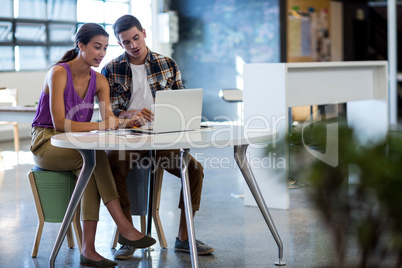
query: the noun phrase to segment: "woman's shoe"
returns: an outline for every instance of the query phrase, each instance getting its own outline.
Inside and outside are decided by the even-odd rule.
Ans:
[[[107,259],[104,259],[100,261],[94,261],[87,258],[81,254],[80,257],[80,264],[84,266],[90,266],[94,267],[107,268],[114,267],[118,265],[118,263]]]
[[[145,236],[142,238],[138,240],[132,241],[134,240],[129,240],[125,238],[119,234],[118,238],[118,242],[122,245],[127,245],[131,246],[135,248],[147,248],[151,246],[156,243],[156,240],[149,236]]]

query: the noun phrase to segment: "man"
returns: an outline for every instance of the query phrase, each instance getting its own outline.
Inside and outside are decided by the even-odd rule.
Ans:
[[[102,74],[109,80],[111,101],[114,114],[119,117],[131,117],[135,114],[142,115],[147,121],[153,121],[151,106],[154,102],[155,92],[159,90],[173,90],[184,89],[179,68],[173,59],[160,55],[149,50],[145,43],[146,33],[136,17],[129,15],[124,15],[117,20],[113,26],[114,33],[120,46],[125,50],[123,54],[110,62],[102,69]],[[129,169],[132,165],[131,161],[147,155],[149,152],[133,151],[126,151],[124,157],[119,157],[119,151],[109,151],[108,156],[120,198],[120,202],[127,218],[132,221],[130,210],[131,206],[125,182]],[[188,171],[193,211],[193,216],[199,208],[204,174],[202,165],[190,155]],[[180,178],[179,151],[177,150],[157,151],[157,163],[170,173]],[[175,251],[189,252],[189,245],[182,193],[181,191],[179,206],[181,212],[178,235],[175,244]],[[120,259],[132,258],[135,249],[128,246],[122,246],[115,254],[115,258]],[[197,239],[196,243],[199,256],[211,253],[215,250]]]

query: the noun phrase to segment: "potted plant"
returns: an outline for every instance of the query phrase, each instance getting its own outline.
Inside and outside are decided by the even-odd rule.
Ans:
[[[334,246],[338,261],[332,265],[336,267],[402,267],[402,134],[396,131],[390,132],[384,140],[373,142],[361,143],[356,132],[346,124],[344,120],[339,119],[337,137],[326,136],[327,122],[314,123],[301,133],[291,133],[289,143],[298,149],[292,151],[297,155],[305,153],[305,147],[325,153],[331,138],[338,138],[337,146],[338,164],[334,167],[319,159],[310,162],[308,166],[299,167],[305,169],[304,178],[308,185],[308,195],[318,210],[334,239]],[[359,259],[353,261],[347,259],[347,253],[351,245],[358,248]],[[354,180],[354,185],[349,182],[350,178]]]

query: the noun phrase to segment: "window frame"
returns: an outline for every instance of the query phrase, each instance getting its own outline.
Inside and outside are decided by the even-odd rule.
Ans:
[[[16,17],[12,18],[8,17],[0,17],[0,22],[12,23],[11,32],[12,36],[11,41],[0,41],[0,47],[12,47],[13,54],[12,57],[14,69],[0,69],[0,72],[19,71],[38,71],[45,70],[41,68],[37,69],[25,69],[21,70],[19,67],[19,63],[16,62],[18,57],[16,55],[16,47],[24,47],[28,46],[33,47],[42,47],[46,49],[46,56],[45,60],[49,68],[54,63],[51,59],[51,47],[63,47],[74,46],[74,41],[51,41],[50,30],[51,25],[66,25],[75,27],[75,34],[77,31],[79,26],[90,21],[78,21],[78,17],[76,16],[74,20],[69,21],[63,20],[37,19],[20,18]],[[19,40],[16,37],[17,25],[22,23],[25,24],[42,24],[45,28],[45,41],[39,41]],[[127,4],[128,14],[131,9],[132,1],[130,0],[125,1],[107,0],[97,0],[104,4],[108,2],[118,2]],[[103,22],[99,23],[98,24],[105,28],[114,25],[111,23],[105,23],[105,14],[102,14],[103,18]],[[81,0],[75,0],[76,8],[76,14],[77,16],[78,1]],[[46,12],[48,12],[48,6],[49,4],[46,0]],[[15,0],[12,1],[14,7]],[[45,15],[49,18],[49,13]],[[115,47],[115,44],[111,45]]]

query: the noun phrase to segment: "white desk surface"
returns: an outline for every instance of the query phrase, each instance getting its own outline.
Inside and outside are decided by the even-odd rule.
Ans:
[[[264,143],[272,141],[278,137],[278,133],[273,133],[266,130],[258,129],[247,129],[237,125],[228,124],[226,125],[215,125],[211,127],[193,131],[159,134],[129,134],[126,130],[116,131],[82,132],[74,132],[59,134],[52,137],[51,141],[52,145],[59,147],[75,149],[102,150],[158,150],[188,148],[202,148],[215,147],[219,148],[245,144]]]
[[[33,120],[36,112],[36,106],[18,106],[10,107],[12,106],[8,107],[0,107],[0,121],[18,122],[31,123],[32,123]]]
[[[37,107],[38,106],[36,106],[17,105],[19,106],[14,106],[0,107],[0,121],[16,122],[25,123],[32,123],[36,113]],[[95,104],[95,106],[92,121],[96,121],[101,118],[100,117],[99,112],[99,108],[97,104]]]
[[[16,112],[35,113],[37,108],[35,107],[37,106],[28,106],[23,105],[19,106],[14,106],[0,107],[0,112]]]

